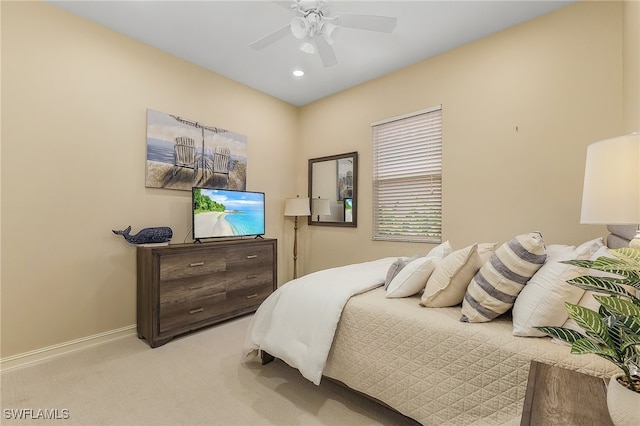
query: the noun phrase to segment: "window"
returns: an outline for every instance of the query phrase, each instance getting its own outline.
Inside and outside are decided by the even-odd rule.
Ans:
[[[372,124],[373,138],[373,240],[425,242],[440,243],[442,236],[442,106],[378,122]]]

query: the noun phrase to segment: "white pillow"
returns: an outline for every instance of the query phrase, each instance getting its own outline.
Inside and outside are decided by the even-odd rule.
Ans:
[[[410,258],[399,258],[391,265],[387,271],[387,274],[385,280],[384,289],[387,290],[391,282],[395,277],[406,265],[415,260],[421,256],[415,255]]]
[[[438,259],[442,259],[452,253],[452,246],[448,240],[430,250],[426,257],[429,257]]]
[[[466,322],[488,322],[509,310],[513,305],[517,296],[522,290],[527,282],[540,268],[546,260],[546,254],[542,236],[538,231],[517,236],[506,242],[496,250],[473,278],[464,296],[461,321]]]
[[[575,246],[556,244],[551,244],[546,246],[547,258],[545,262],[549,262],[553,258],[557,256],[561,256],[565,254],[568,250],[573,251],[577,250]]]
[[[428,279],[438,262],[450,253],[452,249],[448,240],[433,249],[425,256],[412,261],[405,266],[391,281],[387,289],[386,298],[397,298],[408,297],[416,294],[423,290]]]
[[[598,313],[600,307],[600,303],[592,296],[595,294],[599,294],[592,291],[585,291],[583,295],[580,299],[576,304],[582,307],[590,309]],[[573,330],[578,331],[584,334],[584,331],[573,319],[569,318],[561,325],[564,328],[572,329]]]
[[[592,296],[595,294],[600,294],[589,290],[584,292],[582,296],[576,304],[583,307],[590,309],[597,312],[600,307],[600,303]],[[608,248],[604,245],[591,255],[590,260],[595,260],[602,256],[614,258],[615,256],[607,252]],[[562,325],[562,327],[572,329],[580,332],[584,334],[584,330],[572,319],[567,316],[567,320]],[[600,271],[592,270],[587,270],[582,272],[585,274],[595,276],[611,276],[615,277],[615,275]]]
[[[459,250],[449,255],[441,262],[437,265],[435,270],[428,281],[421,299],[420,305],[427,307],[447,307],[457,305],[461,303],[468,286],[472,278],[482,265],[491,255],[497,243],[483,243],[481,244],[474,244]]]
[[[606,247],[604,241],[602,237],[585,242],[576,248],[576,252],[585,254],[589,257],[593,255],[597,252],[603,250],[606,252]]]
[[[545,263],[528,282],[517,298],[513,307],[512,315],[513,319],[513,334],[517,336],[542,337],[547,335],[533,327],[540,326],[560,326],[569,318],[564,302],[577,303],[586,291],[565,282],[568,280],[585,274],[587,270],[559,262],[567,260],[580,259],[587,259],[591,256],[588,248],[583,247],[581,252],[567,245],[564,249],[557,251],[552,249],[550,254],[547,246],[548,257]]]

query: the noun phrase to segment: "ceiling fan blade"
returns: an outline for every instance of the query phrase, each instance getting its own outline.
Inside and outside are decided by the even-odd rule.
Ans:
[[[291,33],[290,24],[287,24],[282,27],[263,37],[251,43],[249,46],[250,47],[255,50],[261,50],[266,47],[275,42],[285,37]]]
[[[336,13],[337,20],[337,24],[343,27],[372,31],[391,33],[396,28],[397,18],[392,17],[369,15],[350,14],[342,13]]]
[[[337,60],[333,49],[328,42],[322,35],[317,35],[314,39],[322,62],[325,67],[329,67],[337,64]]]

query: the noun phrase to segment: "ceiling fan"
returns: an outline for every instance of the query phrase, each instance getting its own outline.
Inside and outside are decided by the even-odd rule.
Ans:
[[[289,23],[253,42],[249,46],[256,50],[261,50],[275,42],[291,34],[296,38],[304,41],[300,49],[308,53],[313,53],[317,50],[324,66],[329,67],[336,64],[337,60],[332,47],[333,41],[331,37],[337,28],[342,27],[364,30],[391,33],[395,29],[397,18],[393,17],[340,13],[331,14],[329,3],[325,0],[292,0],[291,4],[284,2],[275,2],[296,12],[290,23]]]

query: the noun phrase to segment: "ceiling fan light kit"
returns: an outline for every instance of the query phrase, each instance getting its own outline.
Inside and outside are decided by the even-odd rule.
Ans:
[[[300,17],[294,17],[290,25],[291,32],[296,38],[300,39],[304,39],[308,35],[311,24],[307,19]]]
[[[329,3],[324,0],[292,0],[290,7],[296,14],[289,23],[253,42],[249,46],[256,50],[261,50],[290,34],[300,40],[306,40],[300,46],[300,50],[309,53],[313,53],[317,50],[322,62],[325,67],[333,66],[338,62],[333,49],[333,36],[340,27],[371,31],[390,33],[395,29],[397,19],[393,17],[351,14],[339,14],[331,15]]]
[[[299,49],[304,52],[310,54],[314,54],[316,51],[315,47],[312,43],[308,42],[304,42],[300,45]]]

